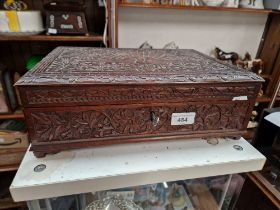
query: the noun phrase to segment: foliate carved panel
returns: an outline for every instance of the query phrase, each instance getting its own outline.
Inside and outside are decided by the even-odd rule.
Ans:
[[[175,86],[165,86],[143,87],[139,86],[135,87],[128,86],[128,87],[94,87],[78,87],[74,88],[68,87],[53,88],[51,87],[38,89],[32,88],[26,88],[23,92],[24,105],[30,105],[53,104],[55,107],[58,104],[74,103],[81,104],[93,104],[115,103],[123,101],[128,101],[133,102],[138,101],[142,101],[143,103],[151,101],[180,100],[184,100],[192,98],[196,99],[204,99],[227,98],[231,101],[233,97],[245,95],[249,97],[255,97],[256,93],[256,86],[218,86],[214,87],[202,86],[197,87]]]
[[[38,109],[30,111],[28,120],[30,132],[30,136],[32,140],[43,142],[62,141],[68,140],[87,139],[102,140],[102,138],[111,137],[136,137],[140,135],[150,136],[149,135],[161,134],[184,133],[189,134],[200,131],[215,131],[219,130],[223,131],[230,130],[240,130],[244,129],[243,125],[246,120],[246,113],[249,106],[247,102],[238,102],[229,104],[213,104],[201,105],[197,104],[145,107],[124,108],[119,106],[109,109],[97,109],[94,107],[89,107],[88,110],[80,111],[79,108],[73,108],[72,111],[63,110],[57,111],[41,111]],[[194,123],[187,125],[171,125],[171,119],[172,113],[181,113],[184,112],[195,112],[196,114]],[[152,114],[158,119],[155,125]]]

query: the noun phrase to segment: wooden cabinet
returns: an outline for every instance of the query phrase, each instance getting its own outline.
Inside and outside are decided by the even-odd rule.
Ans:
[[[259,50],[258,57],[264,61],[264,74],[268,75],[267,80],[265,91],[265,95],[270,98],[269,103],[269,107],[271,107],[279,105],[280,98],[279,95],[280,73],[280,35],[279,37],[280,29],[280,14],[271,14],[268,21],[267,25],[267,29],[264,34],[263,40],[261,43]]]
[[[251,172],[253,173],[249,173],[244,184],[235,208],[235,210],[278,210],[280,207],[280,196],[279,198],[280,193],[270,184],[263,177],[259,172]]]
[[[36,35],[13,35],[15,36],[0,35],[0,62],[7,66],[8,70],[14,72],[18,72],[22,74],[26,72],[26,63],[30,56],[35,55],[45,55],[58,46],[87,46],[104,47],[103,40],[103,34],[105,27],[106,12],[104,7],[99,7],[98,2],[99,1],[87,0],[85,2],[85,13],[88,31],[89,31],[89,35],[85,36],[77,35],[79,36],[63,35],[57,36],[51,35],[49,36],[44,33]],[[27,5],[30,10],[41,10],[43,15],[43,19],[45,19],[45,12],[43,8],[43,1],[33,0],[26,0]],[[109,27],[105,39],[109,47],[111,45],[111,31]],[[110,1],[108,1],[108,12],[110,9]],[[110,24],[110,17],[109,22]]]

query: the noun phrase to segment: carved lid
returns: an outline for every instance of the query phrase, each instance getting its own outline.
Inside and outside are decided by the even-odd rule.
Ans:
[[[15,85],[39,85],[62,84],[125,84],[176,83],[198,83],[221,82],[250,82],[263,81],[263,79],[254,73],[239,69],[234,66],[223,63],[215,59],[193,50],[165,50],[159,49],[155,50],[139,49],[117,49],[82,47],[58,47],[48,55],[29,72],[26,73]]]

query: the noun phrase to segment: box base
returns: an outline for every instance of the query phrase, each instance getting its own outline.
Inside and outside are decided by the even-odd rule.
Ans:
[[[123,138],[118,138],[99,140],[83,139],[70,142],[61,142],[36,143],[32,144],[30,149],[37,158],[42,158],[49,154],[55,154],[67,150],[78,149],[92,147],[96,147],[117,144],[138,143],[145,142],[171,140],[186,140],[196,138],[205,138],[206,140],[209,138],[221,138],[219,137],[228,138],[239,139],[242,135],[246,133],[246,131],[227,131],[222,133],[220,132],[213,132],[208,131],[201,133],[190,134],[178,135],[168,136],[146,137],[132,138],[127,137],[127,138],[121,137]]]

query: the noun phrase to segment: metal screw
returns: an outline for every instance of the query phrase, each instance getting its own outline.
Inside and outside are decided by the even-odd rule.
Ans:
[[[45,170],[46,169],[46,165],[44,164],[40,164],[35,167],[34,168],[34,172],[41,172]]]
[[[237,145],[233,145],[233,148],[239,151],[243,151],[243,148],[241,146]]]

